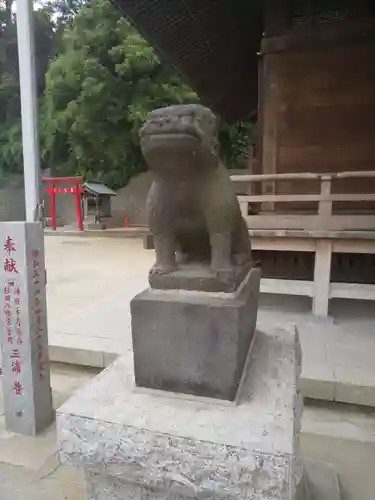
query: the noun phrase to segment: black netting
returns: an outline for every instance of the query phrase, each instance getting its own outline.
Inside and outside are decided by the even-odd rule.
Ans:
[[[374,0],[363,0],[361,1],[355,0],[291,0],[290,23],[292,28],[309,25],[322,25],[341,21],[358,20],[374,16],[375,15]]]
[[[121,8],[158,52],[181,72],[207,105],[229,122],[244,119],[257,107],[257,53],[260,47],[262,28],[262,16],[261,2],[241,0],[169,0],[111,0]]]

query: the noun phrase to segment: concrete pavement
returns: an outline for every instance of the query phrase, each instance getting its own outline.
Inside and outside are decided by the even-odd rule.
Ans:
[[[147,274],[155,256],[152,251],[144,250],[140,238],[86,238],[62,235],[46,237],[48,313],[50,348],[51,358],[56,361],[99,367],[107,366],[118,355],[125,355],[132,364],[129,302],[135,294],[148,286]],[[375,312],[372,303],[352,301],[333,301],[332,308],[333,319],[317,320],[310,315],[311,307],[310,300],[300,297],[262,296],[258,319],[259,328],[272,324],[296,323],[299,328],[303,351],[303,388],[305,396],[317,399],[346,402],[375,407],[375,364],[372,359],[375,348]]]
[[[108,364],[120,353],[132,364],[129,303],[134,294],[147,286],[147,272],[153,261],[153,252],[143,250],[140,239],[106,238],[78,238],[58,236],[46,239],[50,347],[52,358],[100,368]],[[372,404],[375,392],[375,365],[373,358],[375,344],[374,316],[368,303],[336,303],[333,308],[335,319],[322,322],[310,318],[308,301],[278,297],[262,297],[259,318],[259,328],[268,324],[298,323],[303,346],[305,394],[320,399],[342,399],[364,404]],[[375,460],[375,415],[364,410],[350,409],[346,406],[320,407],[316,405],[305,409],[301,442],[304,456],[315,460],[329,462],[339,472],[345,500],[371,500],[375,487],[373,471]],[[56,438],[54,426],[36,439],[10,434],[5,430],[3,416],[0,417],[0,500],[84,500],[84,487],[82,477],[78,472],[58,465]],[[53,364],[52,381],[55,408],[59,406],[76,390],[91,379],[98,370]]]
[[[323,462],[338,472],[343,500],[374,500],[375,480],[372,467],[375,462],[375,414],[357,407],[353,408],[343,405],[319,405],[315,404],[306,406],[303,416],[303,424],[301,438],[302,454],[307,461]],[[59,465],[57,457],[57,438],[54,426],[34,439],[9,433],[5,430],[2,414],[2,405],[0,400],[0,500],[85,500],[85,494],[83,477],[79,471]],[[51,377],[55,408],[59,406],[77,390],[92,379],[99,371],[70,365],[53,364]],[[318,467],[318,474],[315,478],[317,485],[333,479],[332,475],[322,475],[322,468]],[[310,473],[314,471],[315,465],[310,462],[308,469]],[[323,496],[329,500],[333,500],[334,496]],[[323,472],[328,469],[324,465]]]
[[[306,405],[304,410],[302,430],[300,438],[301,450],[304,458],[316,461],[321,461],[331,464],[339,477],[342,496],[342,500],[375,500],[375,478],[374,474],[375,454],[375,411],[354,406],[337,404]]]
[[[57,444],[56,431],[54,425],[36,438],[20,436],[6,431],[4,422],[2,401],[0,399],[0,496],[1,500],[84,500],[84,482],[81,474],[76,470],[59,465],[57,454]],[[53,364],[51,372],[51,380],[55,409],[64,402],[77,390],[92,379],[99,371],[93,369]]]

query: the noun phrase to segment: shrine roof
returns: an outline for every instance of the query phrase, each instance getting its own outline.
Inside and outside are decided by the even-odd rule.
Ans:
[[[91,194],[99,196],[102,195],[111,196],[115,196],[116,192],[107,186],[103,183],[99,181],[91,181],[89,182],[85,182],[85,183],[81,185],[85,192],[89,192]]]
[[[163,59],[168,61],[185,76],[186,80],[197,93],[203,102],[229,123],[246,119],[256,111],[258,98],[258,56],[262,33],[262,0],[112,0],[127,16]]]

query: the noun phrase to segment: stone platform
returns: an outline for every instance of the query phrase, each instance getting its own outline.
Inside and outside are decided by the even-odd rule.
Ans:
[[[247,355],[255,333],[260,281],[260,269],[252,269],[235,294],[200,292],[146,290],[131,300],[132,327],[135,379],[138,386],[173,391],[207,397],[234,400],[242,374]]]
[[[299,378],[301,366],[300,348],[296,329],[258,332],[247,365],[246,375],[240,390],[237,404],[226,402],[136,388],[127,363],[121,358],[103,372],[89,385],[59,409],[57,418],[60,461],[86,470],[88,500],[144,499],[169,499],[178,500],[216,497],[222,499],[284,500],[305,499],[295,496],[302,470],[299,454],[298,437],[300,429],[302,404],[299,392]]]

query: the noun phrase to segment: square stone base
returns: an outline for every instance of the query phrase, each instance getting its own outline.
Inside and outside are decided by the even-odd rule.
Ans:
[[[177,269],[167,274],[154,274],[149,276],[149,282],[152,289],[159,290],[170,290],[177,291],[179,290],[217,293],[221,292],[226,293],[235,293],[248,274],[252,267],[252,262],[248,261],[246,264],[234,267],[232,276],[225,278],[218,276],[210,267],[209,263],[194,262],[182,263],[178,265]]]
[[[139,388],[135,387],[131,368],[124,358],[119,359],[58,410],[57,418],[60,462],[86,470],[88,500],[159,500],[217,499],[226,500],[306,500],[301,496],[296,497],[302,473],[298,443],[302,404],[299,392],[299,382],[301,359],[297,332],[292,329],[257,333],[238,398],[238,404]]]
[[[134,298],[131,303],[135,380],[138,386],[234,401],[249,349],[254,336],[256,323],[260,280],[260,269],[252,269],[237,294],[175,291],[164,291],[146,290]]]

